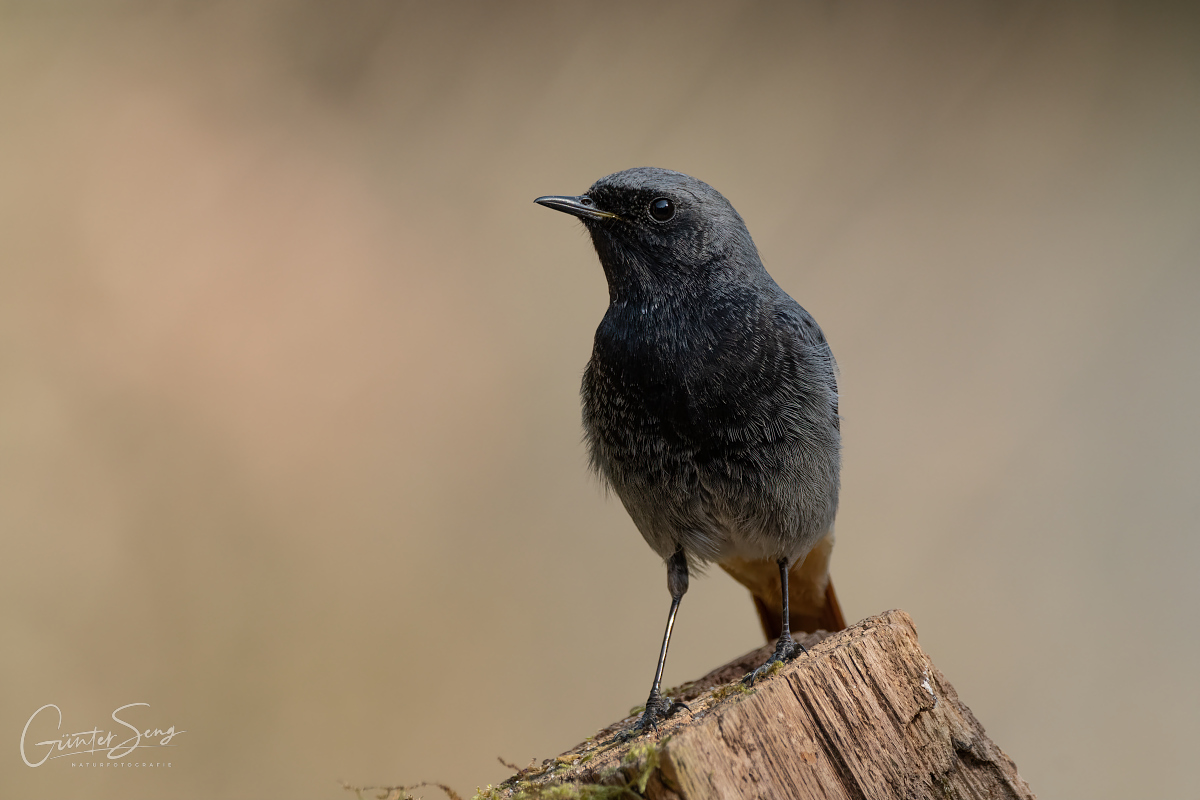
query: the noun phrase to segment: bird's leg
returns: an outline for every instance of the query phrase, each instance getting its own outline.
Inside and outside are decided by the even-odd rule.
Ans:
[[[675,617],[682,598],[688,587],[689,579],[687,559],[684,551],[680,547],[668,561],[668,586],[672,599],[667,623],[659,656],[653,684],[643,713],[631,730],[624,734],[624,738],[630,738],[644,732],[655,728],[657,722],[670,716],[679,710],[688,708],[685,704],[662,696],[660,687]]]
[[[792,639],[790,632],[788,578],[789,564],[788,558],[781,558],[777,561],[780,571],[782,602],[782,630],[774,653],[764,664],[750,673],[743,679],[743,683],[752,686],[757,679],[769,671],[774,664],[786,661],[796,657],[801,652],[807,653],[807,649],[801,644]]]

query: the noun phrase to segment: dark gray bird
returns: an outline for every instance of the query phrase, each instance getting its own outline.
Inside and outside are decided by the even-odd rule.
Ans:
[[[799,652],[790,629],[845,628],[827,572],[839,489],[840,437],[835,363],[828,343],[812,316],[784,292],[767,273],[741,217],[721,194],[703,182],[675,171],[642,167],[603,177],[582,196],[545,196],[534,202],[579,217],[589,232],[608,281],[609,300],[582,383],[583,422],[593,467],[617,494],[648,544],[666,561],[671,605],[651,693],[635,730],[646,730],[681,706],[662,696],[660,685],[674,619],[689,580],[689,568],[715,561],[751,590],[766,634],[779,642],[767,663],[746,677],[750,683],[772,664]]]

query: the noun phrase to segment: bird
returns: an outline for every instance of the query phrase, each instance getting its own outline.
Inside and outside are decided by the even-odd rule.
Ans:
[[[828,341],[813,317],[781,288],[767,272],[742,217],[722,194],[698,179],[667,169],[640,167],[601,177],[581,196],[538,196],[535,203],[579,218],[587,230],[607,280],[610,301],[596,333],[581,385],[582,420],[591,468],[618,497],[647,543],[665,562],[671,602],[652,687],[644,710],[627,735],[650,731],[685,705],[662,695],[661,682],[674,622],[692,573],[714,562],[750,590],[765,634],[778,642],[770,658],[743,679],[751,685],[776,663],[793,659],[804,649],[792,637],[793,630],[840,630],[846,626],[828,574],[840,485],[841,448],[837,369]]]

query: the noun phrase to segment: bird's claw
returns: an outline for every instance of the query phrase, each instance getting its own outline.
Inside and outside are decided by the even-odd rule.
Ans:
[[[681,710],[691,711],[690,707],[686,704],[668,697],[652,694],[648,700],[644,711],[636,723],[629,729],[621,733],[618,738],[621,742],[628,741],[649,731],[656,731],[658,722],[669,718]]]
[[[749,673],[743,678],[742,683],[747,686],[753,686],[756,680],[772,672],[774,665],[785,663],[794,659],[802,652],[808,654],[807,648],[789,636],[780,638],[775,651],[767,661],[761,666]]]
[[[752,687],[758,679],[770,673],[775,664],[781,664],[784,660],[772,655],[765,663],[746,675],[741,681],[745,686]]]

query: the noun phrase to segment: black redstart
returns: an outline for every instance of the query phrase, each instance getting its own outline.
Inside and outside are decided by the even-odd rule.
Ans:
[[[714,561],[751,590],[765,633],[779,642],[769,661],[746,677],[750,684],[773,663],[794,657],[799,649],[790,631],[844,628],[828,570],[839,491],[840,433],[835,363],[828,343],[812,316],[779,287],[765,269],[743,221],[728,201],[709,185],[679,172],[638,167],[601,178],[582,196],[544,196],[534,202],[579,217],[590,234],[609,286],[609,307],[598,328],[582,385],[583,422],[593,467],[615,491],[648,544],[665,559],[672,602],[651,692],[635,731],[644,731],[682,705],[661,696],[660,684],[675,616],[689,580],[689,567]]]

